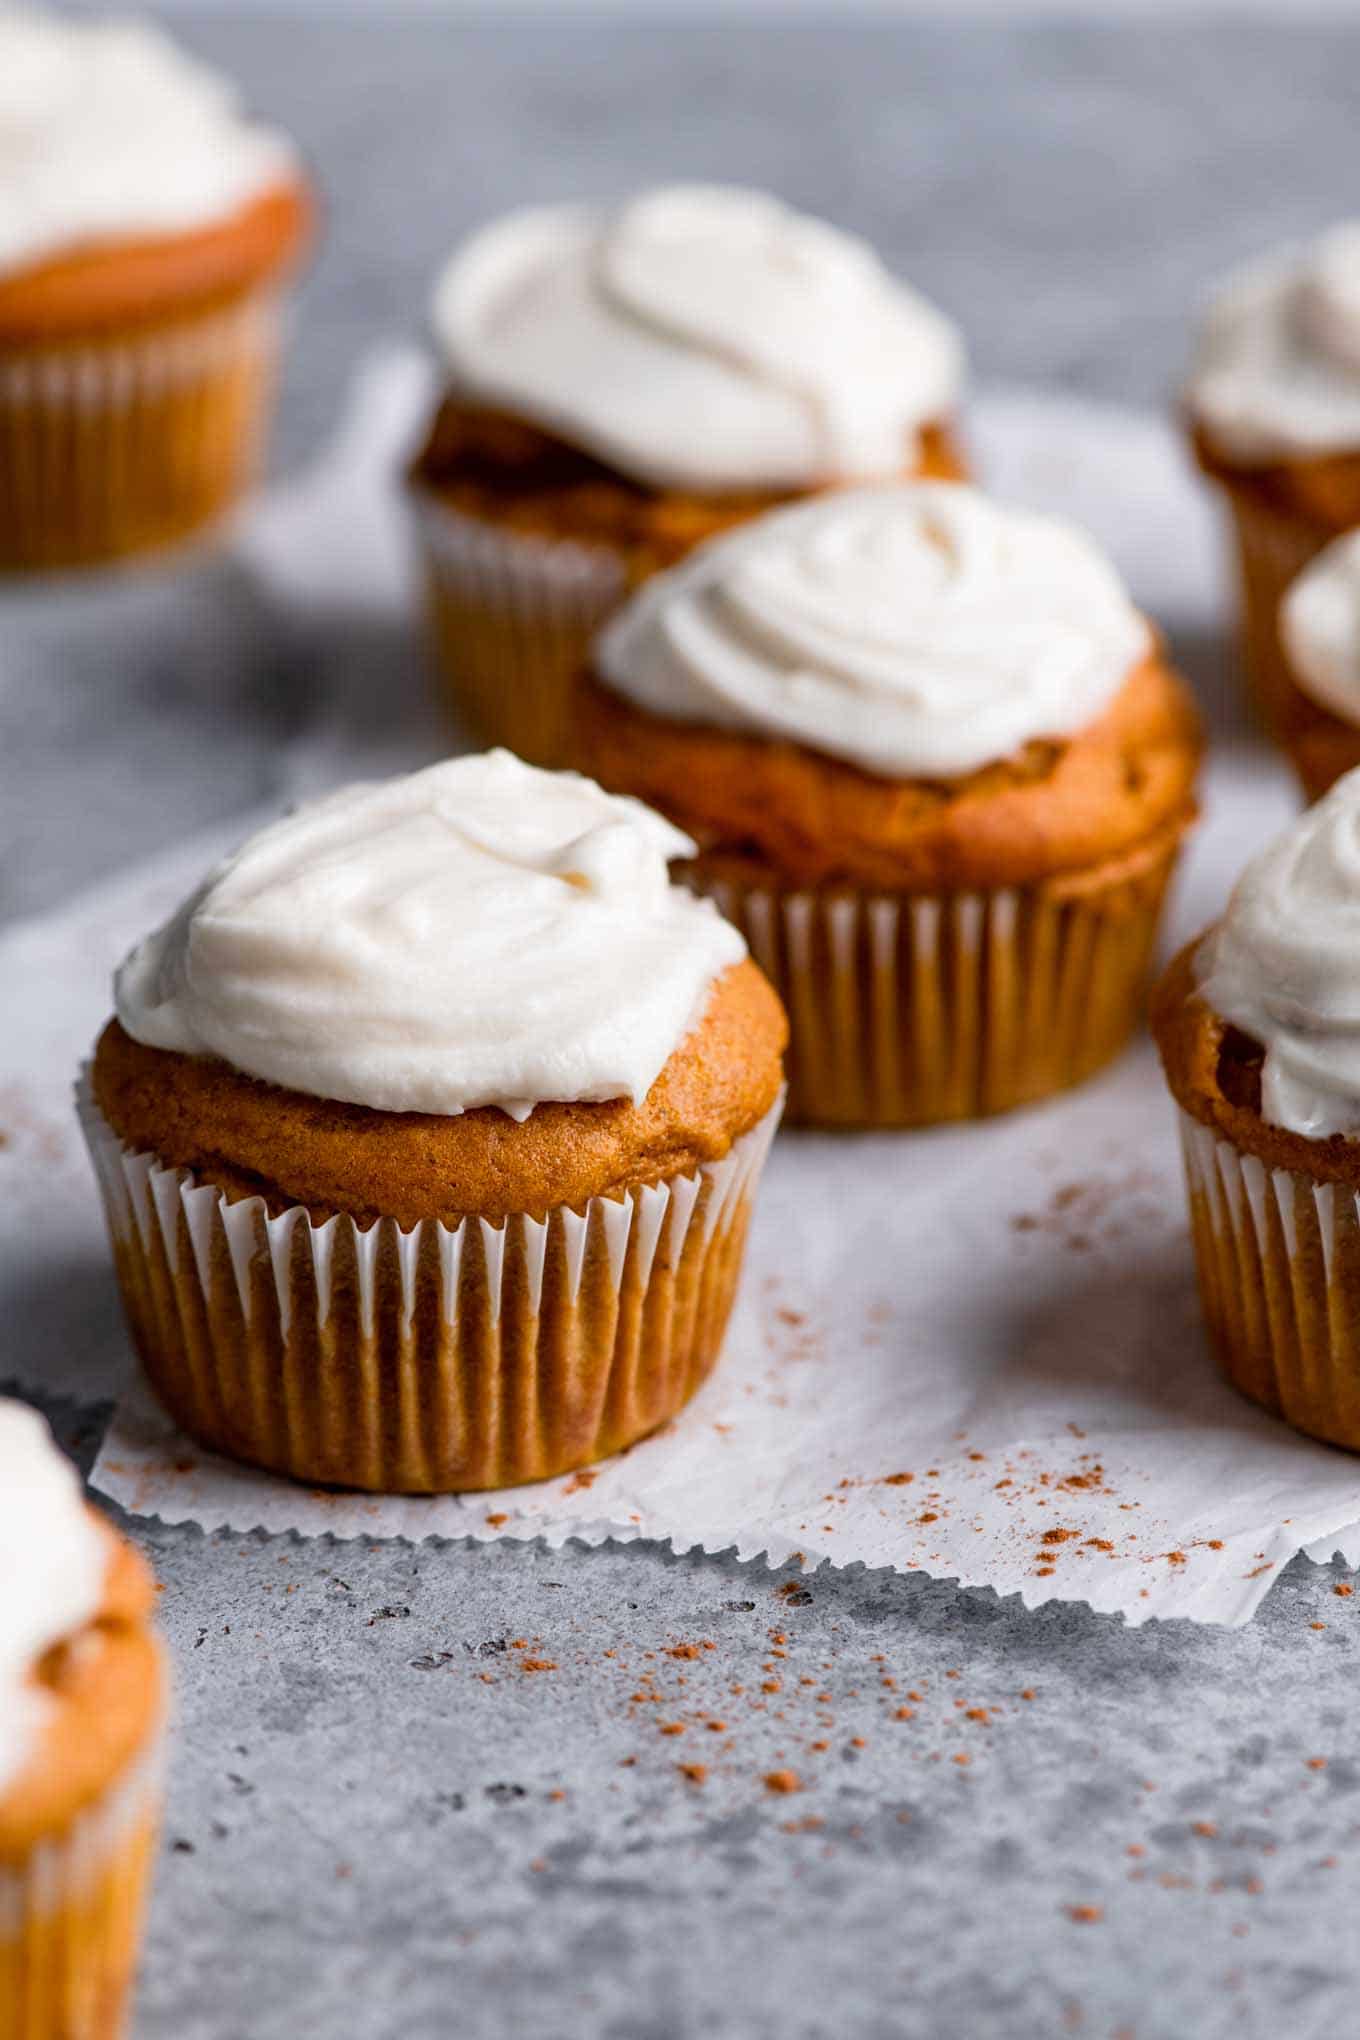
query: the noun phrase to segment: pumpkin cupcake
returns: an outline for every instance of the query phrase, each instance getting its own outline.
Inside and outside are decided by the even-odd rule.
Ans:
[[[131,1329],[151,1381],[178,1422],[211,1448],[303,1480],[387,1491],[454,1491],[545,1478],[620,1449],[675,1414],[715,1363],[732,1299],[755,1185],[778,1112],[785,1016],[735,930],[668,876],[667,861],[695,847],[661,818],[574,775],[541,773],[502,752],[450,761],[395,782],[346,788],[263,831],[218,869],[118,972],[116,1010],[96,1049],[84,1110]]]
[[[1360,1450],[1360,958],[1360,772],[1352,771],[1246,868],[1219,924],[1177,956],[1154,999],[1153,1027],[1181,1123],[1192,1227],[1205,1317],[1222,1369],[1239,1389],[1304,1432]]]
[[[1216,295],[1204,321],[1186,398],[1194,452],[1203,471],[1221,487],[1231,514],[1240,564],[1243,650],[1249,677],[1268,724],[1276,725],[1291,696],[1291,680],[1279,630],[1280,606],[1287,587],[1317,553],[1360,520],[1360,223],[1335,227],[1310,244],[1233,275]]]
[[[805,1121],[844,1126],[910,1126],[999,1112],[1083,1080],[1118,1053],[1137,1021],[1160,909],[1192,809],[1200,735],[1190,700],[1110,566],[1084,537],[1064,524],[998,505],[962,484],[917,483],[840,493],[772,514],[718,540],[643,588],[602,633],[580,707],[579,756],[604,784],[649,800],[701,845],[686,875],[739,925],[790,1011],[790,1112]]]
[[[559,762],[569,719],[570,689],[593,632],[631,587],[711,536],[778,502],[849,481],[962,471],[952,429],[963,367],[956,330],[916,293],[888,274],[867,244],[751,190],[686,185],[656,191],[610,211],[567,204],[518,212],[478,233],[452,258],[435,291],[431,318],[448,388],[411,472],[438,656],[452,704],[480,735],[543,763]]]
[[[1336,541],[1310,563],[1287,589],[1278,624],[1284,672],[1276,719],[1276,733],[1291,758],[1309,800],[1316,799],[1343,774],[1360,764],[1360,534],[1359,530]]]
[[[18,1402],[0,1399],[0,2031],[7,2040],[109,2040],[122,2032],[139,1942],[144,1893],[158,1825],[165,1684],[161,1654],[150,1628],[154,1586],[139,1555],[86,1506],[75,1471],[57,1451],[42,1418]]]
[[[281,289],[307,238],[309,191],[293,150],[282,138],[245,122],[229,86],[144,23],[77,19],[0,6],[0,124],[5,170],[0,200],[0,569],[41,569],[104,562],[180,540],[220,515],[256,472],[273,383]]]

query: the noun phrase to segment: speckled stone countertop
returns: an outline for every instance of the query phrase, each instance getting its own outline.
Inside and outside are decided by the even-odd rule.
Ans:
[[[136,2032],[139,2040],[399,2040],[538,2034],[572,2040],[1020,2040],[1067,2033],[1150,2040],[1352,2031],[1360,1868],[1353,1725],[1360,1625],[1344,1574],[1297,1561],[1246,1631],[1121,1622],[858,1569],[799,1578],[651,1549],[306,1544],[131,1524],[160,1574],[178,1678],[178,1747]],[[302,296],[278,453],[285,466],[321,444],[351,365],[373,339],[417,325],[427,275],[458,230],[504,203],[566,191],[595,194],[676,172],[754,180],[867,232],[968,327],[978,372],[1154,403],[1174,384],[1195,289],[1222,265],[1352,205],[1360,26],[1146,20],[1122,26],[935,20],[860,26],[256,21],[196,16],[189,33],[306,143],[330,198],[325,250]],[[178,656],[184,598],[219,570],[205,557],[125,581],[0,592],[0,918],[53,906],[102,873],[271,794],[281,745],[305,725],[325,678],[266,643],[249,674]],[[113,1285],[102,1275],[86,1297],[91,1339],[111,1340]],[[89,1456],[103,1413],[60,1406],[62,1434]],[[31,1379],[35,1355],[0,1360]]]

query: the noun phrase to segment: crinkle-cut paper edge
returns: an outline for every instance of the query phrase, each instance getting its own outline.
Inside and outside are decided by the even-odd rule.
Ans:
[[[733,1556],[739,1564],[811,1575],[825,1568],[842,1573],[856,1568],[906,1579],[916,1575],[973,1592],[991,1592],[1000,1600],[1017,1598],[1030,1613],[1052,1605],[1086,1608],[1099,1615],[1119,1615],[1134,1629],[1152,1620],[1185,1619],[1216,1627],[1239,1628],[1248,1624],[1285,1568],[1299,1555],[1320,1566],[1339,1558],[1348,1566],[1360,1565],[1360,1519],[1353,1519],[1304,1544],[1293,1540],[1282,1525],[1264,1535],[1263,1563],[1240,1581],[1237,1596],[1224,1595],[1221,1580],[1194,1583],[1171,1576],[1162,1590],[1149,1590],[1145,1605],[1130,1608],[1119,1576],[1080,1594],[1056,1590],[1035,1580],[1002,1586],[969,1570],[919,1563],[908,1566],[859,1557],[839,1559],[827,1551],[808,1548],[815,1540],[718,1528],[697,1537],[657,1522],[648,1528],[607,1517],[562,1523],[507,1511],[502,1523],[470,1522],[466,1528],[427,1531],[321,1530],[270,1527],[247,1507],[235,1512],[219,1503],[210,1511],[156,1509],[144,1514],[130,1508],[117,1475],[111,1488],[102,1478],[103,1448],[90,1477],[92,1487],[137,1520],[170,1528],[194,1527],[207,1537],[220,1531],[237,1536],[291,1537],[303,1542],[327,1540],[339,1544],[367,1541],[417,1546],[424,1543],[541,1543],[552,1552],[574,1543],[590,1549],[648,1544],[682,1558],[696,1552],[710,1558]],[[376,1497],[345,1491],[335,1499],[389,1512],[395,1502],[422,1506],[422,1497]],[[472,1505],[500,1502],[503,1494],[476,1496]],[[1225,1604],[1212,1613],[1197,1605],[1214,1600]],[[185,1441],[185,1450],[212,1459]]]

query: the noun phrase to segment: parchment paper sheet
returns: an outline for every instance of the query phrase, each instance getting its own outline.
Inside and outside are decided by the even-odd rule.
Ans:
[[[744,1290],[719,1371],[688,1412],[661,1434],[594,1472],[524,1490],[461,1499],[389,1500],[313,1493],[212,1460],[177,1435],[139,1387],[125,1394],[94,1473],[96,1487],[134,1512],[211,1526],[357,1535],[655,1539],[783,1561],[917,1568],[1038,1601],[1079,1598],[1138,1622],[1153,1614],[1244,1622],[1297,1550],[1360,1562],[1360,1462],[1304,1440],[1245,1404],[1215,1378],[1199,1331],[1172,1112],[1146,1042],[1110,1074],[1067,1099],[983,1126],[911,1136],[780,1135],[760,1199]],[[180,896],[212,856],[262,818],[251,815],[0,939],[8,1050],[0,1091],[0,1279],[13,1297],[10,1371],[50,1386],[97,1394],[127,1365],[95,1200],[69,1106],[71,1080],[107,1009],[108,973],[127,945]],[[402,509],[388,478],[426,398],[423,367],[396,350],[366,366],[335,448],[314,473],[266,498],[237,534],[237,556],[291,655],[318,661],[317,711],[288,758],[288,784],[299,796],[353,775],[389,773],[437,755],[441,735],[414,649]],[[1000,492],[1078,517],[1107,543],[1206,699],[1217,742],[1201,829],[1176,901],[1173,939],[1211,918],[1245,856],[1295,810],[1288,774],[1240,726],[1221,618],[1222,567],[1212,516],[1168,427],[1151,418],[1015,392],[980,401],[972,425],[978,467]]]

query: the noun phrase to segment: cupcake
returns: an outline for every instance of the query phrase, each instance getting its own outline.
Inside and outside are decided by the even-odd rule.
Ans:
[[[1319,551],[1360,521],[1360,223],[1329,230],[1309,246],[1238,273],[1220,289],[1204,322],[1186,396],[1194,449],[1202,470],[1223,489],[1231,512],[1240,562],[1243,646],[1248,673],[1267,722],[1275,723],[1290,694],[1290,677],[1278,630],[1281,599],[1291,581]]]
[[[1192,808],[1199,726],[1187,695],[1106,559],[1070,526],[997,504],[965,485],[933,482],[840,492],[754,520],[647,583],[601,635],[580,704],[579,757],[606,786],[647,799],[701,845],[686,875],[740,927],[790,1012],[790,1112],[801,1120],[839,1126],[915,1126],[1000,1112],[1083,1080],[1119,1052],[1137,1021],[1160,910]]]
[[[518,212],[478,233],[453,258],[438,282],[431,314],[448,386],[411,474],[438,658],[452,704],[478,734],[544,764],[561,761],[573,681],[594,630],[631,587],[713,535],[779,502],[850,481],[961,473],[952,427],[963,367],[956,330],[909,287],[889,275],[868,245],[756,192],[717,186],[662,188],[611,211],[567,204]]]
[[[292,148],[282,138],[245,122],[230,86],[143,23],[78,19],[3,6],[0,19],[0,569],[41,569],[104,562],[183,539],[225,511],[256,472],[273,384],[280,291],[306,240],[310,208],[307,185]]]
[[[154,1588],[140,1556],[87,1507],[75,1471],[57,1451],[42,1419],[24,1405],[0,1398],[0,2030],[7,2040],[108,2040],[122,2032],[139,1942],[143,1899],[158,1826],[165,1683],[161,1654],[150,1627]]]
[[[1283,668],[1275,728],[1311,801],[1326,791],[1341,775],[1360,764],[1360,534],[1359,530],[1331,543],[1291,584],[1280,608],[1279,631]]]
[[[1316,1438],[1360,1450],[1360,778],[1353,770],[1246,869],[1219,924],[1177,956],[1154,998],[1153,1027],[1181,1123],[1192,1226],[1205,1319],[1222,1369],[1242,1392]]]
[[[184,1429],[213,1449],[305,1481],[395,1492],[485,1488],[549,1477],[622,1448],[674,1415],[715,1364],[735,1286],[753,1193],[779,1108],[785,1017],[734,929],[667,875],[694,845],[659,817],[574,775],[544,773],[500,752],[450,761],[394,782],[348,787],[263,831],[217,869],[117,973],[116,1014],[97,1045],[83,1106],[132,1335],[154,1388]]]

